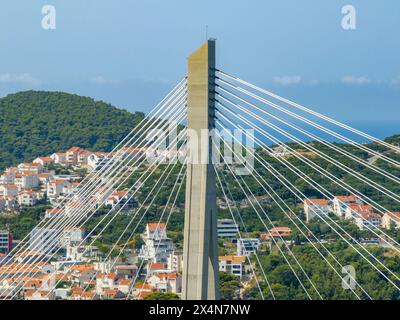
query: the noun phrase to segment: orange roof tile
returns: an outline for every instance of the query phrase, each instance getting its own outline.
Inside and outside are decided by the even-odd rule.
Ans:
[[[306,198],[304,202],[307,204],[317,204],[321,206],[327,206],[328,204],[328,200],[324,199],[310,199]]]
[[[148,266],[149,269],[163,269],[165,268],[165,264],[163,263],[149,263]]]
[[[231,261],[233,263],[244,263],[246,258],[245,256],[238,256],[228,255],[226,256],[219,256],[219,261]]]
[[[160,229],[165,229],[165,223],[148,223],[148,227],[150,231],[154,231],[158,228],[157,227]]]

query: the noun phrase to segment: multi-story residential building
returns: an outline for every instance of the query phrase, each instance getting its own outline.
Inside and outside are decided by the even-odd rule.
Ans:
[[[57,231],[55,229],[45,228],[39,228],[35,227],[30,233],[30,244],[35,251],[43,252],[44,253],[53,252],[58,248],[59,244],[60,243],[54,243],[52,239],[57,235]]]
[[[78,182],[71,182],[69,181],[64,185],[62,193],[63,194],[67,196],[71,196],[75,194],[79,191],[80,185],[80,183]]]
[[[17,196],[18,192],[18,188],[17,185],[13,184],[9,184],[11,185],[0,185],[0,196],[13,197]]]
[[[81,150],[81,148],[77,147],[71,147],[71,148],[67,150],[65,154],[66,154],[66,162],[72,165],[77,165],[78,161],[78,157],[79,153]]]
[[[231,219],[218,219],[217,224],[217,233],[218,237],[225,238],[236,238],[236,237],[238,233],[238,227],[236,223]]]
[[[145,239],[149,239],[152,238],[157,240],[158,239],[162,239],[167,237],[166,229],[166,225],[163,223],[148,223],[146,226],[145,232],[143,236]]]
[[[46,186],[47,189],[47,185],[50,181],[54,180],[53,174],[49,173],[41,173],[37,175],[37,176],[39,180],[40,185],[45,186]]]
[[[10,231],[0,230],[0,253],[5,254],[9,253],[12,249],[12,235]]]
[[[37,173],[36,173],[32,171],[26,171],[22,173],[17,173],[15,179],[15,184],[17,185],[19,190],[26,189],[38,188],[39,186],[40,181]]]
[[[99,170],[104,166],[108,164],[110,159],[108,153],[100,152],[93,152],[88,156],[87,163],[88,167],[90,167],[93,171],[94,169]]]
[[[118,277],[118,278],[127,279],[132,279],[137,276],[138,267],[134,264],[130,264],[128,265],[116,265],[114,268],[115,271]]]
[[[0,212],[3,211],[10,211],[14,210],[16,206],[15,199],[14,197],[4,196],[0,196]]]
[[[219,271],[221,271],[238,276],[238,277],[242,278],[244,271],[244,265],[246,257],[244,256],[235,256],[230,255],[226,256],[219,256]]]
[[[351,195],[349,196],[335,196],[332,201],[333,205],[333,212],[336,216],[340,217],[344,217],[346,212],[347,207],[351,205],[359,205],[363,204],[361,198],[355,195]]]
[[[83,228],[81,227],[66,227],[63,231],[60,238],[60,242],[61,246],[65,248],[72,245],[76,244],[80,244],[84,239],[85,232]]]
[[[381,223],[382,228],[389,230],[393,227],[396,229],[399,229],[400,227],[400,212],[387,212],[383,215]]]
[[[47,209],[45,213],[45,218],[47,218],[49,219],[57,216],[60,215],[64,214],[64,209],[54,208],[50,208],[52,209]]]
[[[133,197],[131,197],[130,193],[126,191],[115,191],[108,197],[105,204],[110,206],[114,209],[118,209],[122,208],[126,210],[132,209],[135,205],[135,201]]]
[[[37,163],[31,162],[33,163],[22,163],[18,165],[18,170],[20,173],[27,172],[32,172],[36,174],[42,173],[44,170],[43,166],[39,163]]]
[[[100,295],[104,295],[103,294],[106,289],[112,289],[115,287],[117,279],[117,274],[115,273],[98,273],[96,277],[96,293]]]
[[[91,152],[87,150],[81,149],[80,150],[78,154],[77,161],[77,165],[80,166],[86,166],[88,163],[88,159],[89,155],[93,152]]]
[[[351,204],[346,208],[345,217],[347,219],[353,219],[357,217],[361,214],[369,213],[373,213],[374,211],[372,207],[373,206],[367,205]]]
[[[66,161],[66,153],[55,153],[50,156],[53,160],[55,164],[64,165],[65,165]]]
[[[354,217],[354,220],[359,229],[364,230],[362,229],[374,230],[374,228],[380,228],[382,219],[381,215],[374,213],[361,213],[356,217]]]
[[[308,222],[315,217],[320,215],[324,216],[328,215],[331,211],[331,208],[329,204],[329,201],[325,199],[305,199],[304,202],[304,212],[306,217],[306,221]]]
[[[54,163],[54,159],[50,157],[40,157],[36,158],[33,162],[34,163],[38,163],[43,167],[47,166],[53,163]]]
[[[15,175],[17,171],[15,168],[8,168],[0,177],[0,184],[16,184],[14,183],[15,177]]]
[[[70,267],[70,270],[72,278],[74,282],[79,283],[80,286],[84,286],[92,282],[97,273],[95,269],[93,264],[82,264],[80,265],[75,265]]]
[[[39,193],[40,192],[38,192],[31,190],[23,190],[18,193],[18,204],[21,206],[33,206],[39,201],[41,197]]]
[[[175,271],[179,273],[181,273],[183,268],[183,256],[182,252],[177,253],[177,252],[173,251],[168,257],[167,262],[167,269]]]
[[[63,192],[64,188],[68,183],[68,181],[63,179],[56,179],[56,180],[49,182],[47,186],[47,197],[51,200],[53,200],[60,196]]]
[[[237,256],[248,256],[255,253],[259,250],[260,242],[260,240],[256,238],[243,238],[241,239],[237,239]]]
[[[181,291],[182,280],[180,275],[177,273],[156,273],[149,277],[147,281],[150,286],[154,287],[157,292],[163,292],[180,293]]]
[[[165,224],[161,223],[150,223],[146,225],[146,229],[142,237],[145,242],[140,251],[139,255],[141,258],[148,259],[154,262],[167,262],[169,255],[174,252],[173,241],[167,237]]]
[[[167,273],[168,269],[166,268],[166,264],[159,262],[151,262],[146,265],[146,272],[148,276],[149,276],[156,273]]]

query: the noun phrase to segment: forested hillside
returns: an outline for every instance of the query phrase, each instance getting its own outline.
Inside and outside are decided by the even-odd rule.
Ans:
[[[9,165],[14,165],[24,161],[30,161],[36,157],[67,149],[72,146],[77,146],[98,151],[109,151],[144,117],[143,113],[132,113],[116,108],[109,104],[86,97],[60,92],[27,91],[9,95],[0,99],[0,170]]]

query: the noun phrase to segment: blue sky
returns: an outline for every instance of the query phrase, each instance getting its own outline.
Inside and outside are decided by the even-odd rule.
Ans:
[[[45,0],[15,0],[1,2],[0,8],[0,96],[26,89],[66,91],[100,99],[131,111],[140,110],[147,111],[178,81],[184,76],[187,55],[205,40],[205,26],[208,25],[209,36],[217,38],[219,68],[339,119],[381,137],[400,132],[400,44],[398,40],[400,25],[400,2],[396,0],[351,0],[345,1],[295,0],[258,0],[248,1],[226,0],[168,0],[127,1],[123,0]],[[345,31],[341,26],[341,7],[347,4],[354,5],[357,15],[357,30]],[[57,11],[57,30],[43,30],[41,26],[41,8],[47,4],[54,5]]]

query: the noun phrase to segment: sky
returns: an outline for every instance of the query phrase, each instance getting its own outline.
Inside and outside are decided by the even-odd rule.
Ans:
[[[58,90],[92,97],[131,111],[148,111],[186,74],[186,57],[206,40],[207,36],[217,38],[217,62],[218,68],[305,105],[315,110],[380,137],[400,132],[400,44],[398,40],[400,25],[400,2],[396,0],[331,0],[327,1],[313,0],[251,0],[247,1],[229,0],[149,0],[143,1],[127,0],[7,0],[0,3],[0,96],[24,90]],[[356,9],[356,30],[345,30],[342,26],[342,8],[350,4]],[[56,28],[48,31],[42,28],[42,8],[51,4],[56,10]]]

